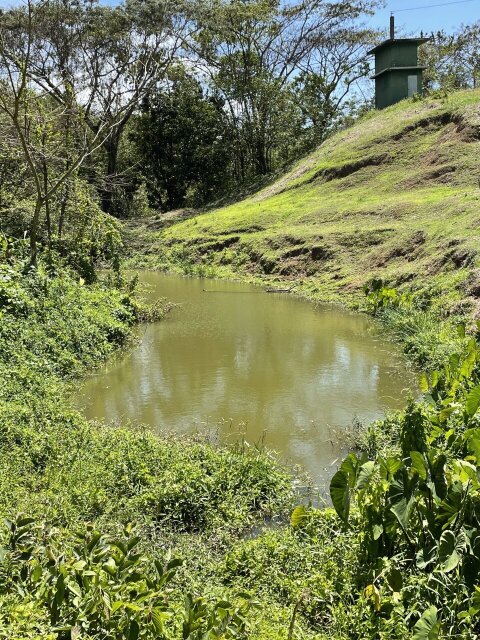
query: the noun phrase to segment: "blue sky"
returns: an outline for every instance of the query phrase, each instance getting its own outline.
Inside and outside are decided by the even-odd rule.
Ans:
[[[470,0],[453,3],[455,0],[385,0],[386,7],[377,11],[374,17],[368,20],[371,26],[388,29],[390,12],[394,10],[396,17],[396,22],[399,34],[419,34],[422,30],[427,33],[443,29],[450,32],[463,23],[468,24],[480,20],[480,0]],[[19,0],[0,0],[0,6],[9,6],[19,3]],[[116,4],[119,0],[102,0],[106,4]],[[426,7],[421,9],[413,9],[417,7]]]
[[[392,10],[395,14],[395,19],[398,32],[406,34],[419,34],[422,30],[427,33],[443,29],[448,32],[452,31],[461,24],[470,24],[480,20],[480,0],[472,0],[452,5],[453,0],[387,0],[385,9],[378,10],[373,18],[368,22],[378,28],[389,29],[389,17]],[[413,9],[417,7],[428,7],[420,9]]]

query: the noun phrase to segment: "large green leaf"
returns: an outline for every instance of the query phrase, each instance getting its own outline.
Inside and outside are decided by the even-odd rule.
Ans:
[[[478,559],[480,559],[480,530],[475,529],[468,532],[468,542],[470,549],[471,553]]]
[[[467,396],[466,401],[465,408],[468,416],[471,417],[476,413],[480,406],[480,384],[471,390]]]
[[[417,552],[416,557],[416,566],[420,569],[425,569],[429,565],[436,559],[437,554],[436,552],[437,550],[436,545],[428,548],[426,547],[422,548]]]
[[[389,572],[387,575],[387,582],[394,592],[400,592],[403,586],[403,578],[402,573],[399,569],[394,567]]]
[[[466,544],[466,537],[462,530],[456,537],[455,532],[448,530],[443,532],[438,545],[438,559],[441,564],[441,571],[447,573],[456,568],[461,559],[462,552],[464,551]]]
[[[65,598],[65,579],[63,575],[59,575],[57,579],[56,585],[55,600],[57,607],[60,607],[63,602]]]
[[[468,447],[475,457],[477,465],[480,465],[480,429],[470,429],[465,433],[465,437],[468,443]]]
[[[430,606],[423,614],[414,626],[412,640],[436,640],[439,638],[440,626],[440,622],[437,616],[437,608],[434,606]]]
[[[164,631],[164,622],[169,619],[169,615],[157,608],[153,608],[151,613],[151,617],[153,625],[157,634],[161,637]]]
[[[140,630],[138,623],[136,620],[131,620],[129,628],[127,638],[128,636],[128,640],[138,640],[139,636]]]
[[[389,495],[392,513],[394,514],[404,530],[407,529],[409,517],[414,504],[414,491],[418,482],[418,476],[414,476],[411,480],[408,476],[406,469],[402,469],[397,475],[392,483],[389,491]]]
[[[422,393],[426,393],[429,391],[430,387],[428,376],[427,374],[423,372],[420,376],[419,383],[420,389]]]
[[[331,481],[330,486],[330,494],[334,508],[341,519],[347,524],[348,521],[350,506],[350,488],[347,474],[341,469],[336,472]]]
[[[368,484],[371,478],[375,468],[375,461],[368,461],[361,466],[358,475],[355,487],[358,490],[363,490]]]
[[[384,532],[384,528],[382,524],[377,523],[373,525],[372,530],[373,538],[374,540],[378,540]]]
[[[354,453],[350,453],[343,461],[340,467],[340,471],[344,473],[348,480],[350,488],[354,488],[357,478],[358,473],[360,466],[359,461],[357,457]]]
[[[292,513],[291,518],[291,526],[294,528],[298,528],[302,526],[305,522],[307,518],[307,511],[305,506],[301,505],[296,507]]]
[[[406,498],[402,498],[392,506],[391,510],[394,514],[404,530],[407,530],[408,522],[410,515],[414,502],[413,497],[408,500]]]
[[[437,458],[433,459],[433,453],[428,455],[431,475],[433,482],[433,487],[437,496],[443,500],[447,494],[447,483],[445,473],[446,456],[444,454],[440,454]]]
[[[404,464],[400,458],[392,457],[387,458],[379,460],[380,466],[380,475],[382,479],[389,480],[393,477],[402,466]]]
[[[412,463],[412,467],[423,480],[425,480],[427,476],[427,469],[424,457],[420,452],[416,451],[411,451],[410,456]]]

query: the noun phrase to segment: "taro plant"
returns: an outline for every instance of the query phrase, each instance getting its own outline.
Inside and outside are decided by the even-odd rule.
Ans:
[[[175,596],[173,582],[177,568],[183,563],[179,558],[152,559],[142,552],[140,539],[129,524],[121,537],[114,537],[100,533],[90,526],[69,543],[58,539],[58,532],[47,529],[30,518],[21,516],[8,524],[7,542],[1,552],[0,599],[13,595],[19,603],[23,601],[41,614],[39,619],[48,621],[49,631],[60,640],[83,637],[122,640],[134,640],[154,638],[168,640],[175,638],[198,640],[244,637],[247,629],[247,614],[252,604],[249,594],[240,594],[238,604],[220,600],[211,606],[206,599],[187,594],[183,607]],[[16,629],[12,620],[12,636]]]
[[[393,606],[403,606],[414,638],[465,637],[480,631],[480,491],[480,344],[472,337],[464,354],[451,356],[444,368],[422,378],[425,403],[410,403],[402,418],[396,455],[384,455],[380,451],[373,460],[351,453],[343,462],[331,481],[330,492],[333,505],[344,526],[357,528],[362,544],[364,559],[364,594],[371,602],[376,615],[389,615]],[[419,607],[410,608],[413,600],[419,602]]]
[[[366,296],[368,308],[371,312],[375,313],[381,309],[388,307],[397,307],[411,305],[413,298],[411,293],[399,293],[395,288],[387,287],[381,279],[373,279],[369,284],[365,285],[363,290]]]

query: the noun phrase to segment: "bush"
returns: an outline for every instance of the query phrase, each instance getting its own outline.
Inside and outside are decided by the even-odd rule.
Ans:
[[[424,403],[411,403],[405,412],[395,420],[396,449],[386,453],[383,447],[373,446],[370,450],[371,458],[350,454],[333,477],[330,488],[333,505],[345,527],[351,527],[360,542],[361,586],[378,618],[401,618],[415,639],[446,637],[471,638],[480,633],[480,601],[477,583],[480,566],[480,344],[472,337],[463,353],[452,354],[443,368],[423,377],[422,386],[426,394]]]

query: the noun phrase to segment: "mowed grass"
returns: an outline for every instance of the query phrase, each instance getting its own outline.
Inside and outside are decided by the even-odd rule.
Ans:
[[[135,238],[141,249],[131,261],[136,265],[210,275],[284,281],[293,279],[298,291],[314,298],[350,302],[359,299],[362,286],[373,277],[380,277],[395,286],[432,287],[448,293],[451,305],[466,300],[472,309],[477,303],[472,293],[479,282],[477,274],[480,226],[480,90],[457,92],[443,99],[407,100],[381,112],[370,112],[354,126],[336,134],[314,152],[296,164],[278,180],[246,199],[231,205],[195,215],[184,221],[156,230],[160,216],[143,222],[143,228],[135,228]]]

